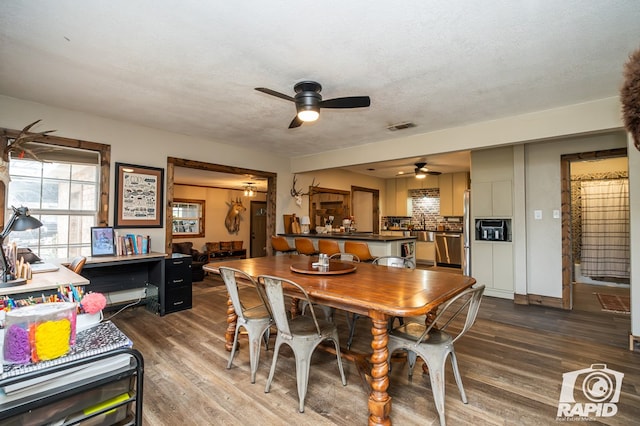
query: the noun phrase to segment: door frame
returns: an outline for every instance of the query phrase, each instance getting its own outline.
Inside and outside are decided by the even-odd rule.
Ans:
[[[167,182],[165,214],[166,223],[172,223],[172,210],[171,206],[174,198],[174,181],[175,167],[182,167],[222,173],[244,175],[251,175],[267,179],[267,192],[266,196],[267,210],[266,237],[267,241],[271,235],[275,235],[276,227],[276,206],[277,184],[277,174],[272,172],[235,167],[172,157],[167,157],[167,165],[166,176]],[[170,255],[172,251],[172,230],[171,226],[165,226],[165,253]],[[271,246],[267,243],[267,256],[273,255]]]
[[[571,218],[571,179],[570,166],[571,162],[578,161],[596,160],[628,156],[627,148],[615,148],[617,149],[604,150],[562,155],[560,160],[561,172],[561,188],[562,252],[562,308],[568,310],[573,309],[572,291],[574,263],[572,245]]]
[[[250,203],[250,208],[249,208],[251,220],[250,223],[250,229],[249,252],[249,256],[247,257],[253,258],[254,239],[253,234],[254,236],[254,224],[255,222],[253,213],[255,207],[260,207],[261,209],[263,205],[266,210],[266,201],[259,201],[251,200]],[[268,236],[265,235],[264,246],[266,250],[270,244],[267,244]]]
[[[380,199],[379,190],[377,189],[355,186],[351,185],[351,200],[352,212],[353,210],[353,201],[354,192],[356,191],[372,193],[372,206],[373,234],[379,234],[380,228]]]

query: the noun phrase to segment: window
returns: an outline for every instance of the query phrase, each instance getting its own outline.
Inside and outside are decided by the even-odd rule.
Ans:
[[[172,206],[172,233],[174,238],[189,237],[204,237],[204,216],[205,200],[200,200],[174,199]]]
[[[29,247],[42,258],[47,259],[69,258],[81,255],[91,256],[91,227],[96,226],[98,213],[99,163],[97,153],[92,153],[92,160],[88,161],[81,156],[74,156],[76,150],[55,147],[56,157],[64,153],[68,161],[63,161],[44,155],[45,161],[37,161],[29,159],[11,158],[9,171],[11,175],[5,212],[5,217],[10,217],[12,206],[27,206],[31,214],[42,222],[43,226],[33,230],[11,233],[8,238],[20,247]]]

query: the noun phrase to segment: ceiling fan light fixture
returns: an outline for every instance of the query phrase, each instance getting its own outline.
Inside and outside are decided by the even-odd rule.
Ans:
[[[298,118],[303,121],[316,121],[320,115],[316,106],[314,105],[305,105],[299,109],[298,114]]]
[[[426,178],[426,173],[420,170],[417,170],[415,176],[418,179],[422,179]]]

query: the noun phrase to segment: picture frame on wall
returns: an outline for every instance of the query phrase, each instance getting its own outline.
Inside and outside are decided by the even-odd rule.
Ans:
[[[164,169],[130,164],[116,163],[115,186],[116,190],[114,228],[163,228],[163,187]]]
[[[116,254],[115,235],[113,227],[91,227],[91,257],[102,256],[115,256]]]

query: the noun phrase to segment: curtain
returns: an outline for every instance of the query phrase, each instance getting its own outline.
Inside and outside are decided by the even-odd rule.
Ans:
[[[583,276],[594,277],[630,278],[630,240],[628,179],[612,179],[608,180],[585,181],[581,182],[582,228],[581,270]]]

